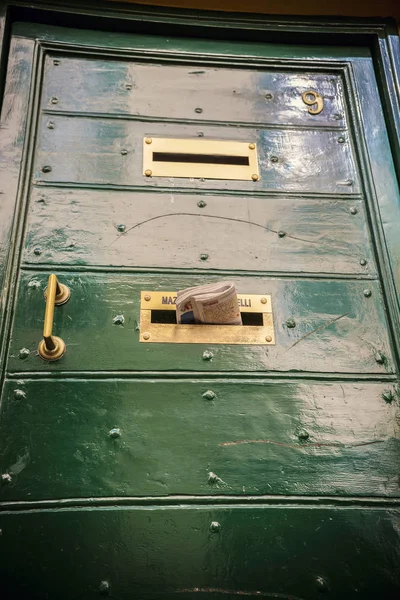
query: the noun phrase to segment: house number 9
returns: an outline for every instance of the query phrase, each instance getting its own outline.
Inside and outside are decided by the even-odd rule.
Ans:
[[[320,114],[324,107],[324,101],[322,97],[317,93],[313,91],[309,90],[302,94],[302,99],[305,104],[309,106],[308,111],[310,114],[315,115]]]

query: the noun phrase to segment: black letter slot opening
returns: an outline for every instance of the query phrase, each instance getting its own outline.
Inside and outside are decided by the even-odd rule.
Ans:
[[[176,317],[176,312],[171,310],[151,310],[151,323],[168,324],[177,324]],[[259,313],[241,312],[242,324],[248,326],[263,326],[263,313]],[[207,326],[209,324],[198,324],[203,326]],[[236,327],[233,324],[232,327]]]
[[[165,162],[199,164],[211,164],[226,165],[249,166],[250,162],[248,156],[209,154],[194,154],[170,152],[153,152],[153,162]]]

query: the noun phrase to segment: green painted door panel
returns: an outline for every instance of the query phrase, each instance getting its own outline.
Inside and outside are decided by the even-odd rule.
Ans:
[[[54,332],[66,341],[68,347],[65,357],[51,365],[38,357],[36,350],[41,337],[45,305],[43,295],[48,279],[48,273],[24,272],[21,276],[9,360],[9,371],[172,371],[292,371],[390,374],[393,370],[385,313],[379,286],[376,281],[338,280],[283,279],[251,277],[235,277],[239,293],[272,294],[272,306],[275,323],[276,346],[245,346],[185,344],[148,344],[139,342],[140,290],[160,290],[171,291],[220,279],[216,276],[112,273],[56,273],[71,289],[71,300],[55,310]],[[203,360],[203,353],[206,349],[214,354],[211,360]],[[124,324],[114,324],[114,318],[123,314]],[[30,355],[20,357],[20,348],[30,349]],[[288,326],[287,319],[294,319],[295,327]]]
[[[104,595],[122,600],[260,597],[290,600],[397,598],[400,587],[399,455],[398,304],[395,287],[400,253],[399,196],[370,50],[360,48],[279,45],[211,40],[172,37],[165,21],[165,37],[65,29],[19,23],[14,27],[0,134],[0,166],[5,199],[0,206],[0,278],[5,273],[3,366],[0,423],[0,591],[6,600],[86,600]],[[141,290],[171,291],[228,278],[234,280],[240,293],[271,294],[276,336],[275,346],[247,346],[139,343]],[[260,181],[143,177],[143,136],[168,136],[258,142]],[[46,363],[38,356],[45,306],[43,292],[52,271],[71,288],[71,300],[55,310],[53,331],[67,342],[67,353],[58,363]],[[322,94],[324,109],[314,116],[301,98],[308,89]]]
[[[141,508],[65,509],[1,514],[2,542],[7,548],[7,553],[0,564],[2,591],[8,600],[55,598],[72,600],[97,599],[101,590],[112,597],[127,600],[132,598],[190,600],[200,597],[234,599],[238,596],[275,598],[287,600],[318,600],[324,597],[349,600],[381,598],[387,600],[395,599],[400,585],[398,565],[400,557],[399,510],[371,509],[267,506],[239,507],[183,507],[150,507]],[[21,562],[21,548],[28,559]]]
[[[115,119],[82,115],[64,116],[51,113],[42,115],[39,134],[33,178],[35,184],[54,183],[111,186],[143,186],[147,188],[166,188],[203,189],[244,191],[251,194],[261,191],[273,191],[349,195],[360,192],[358,180],[349,140],[339,132],[321,128],[297,130],[242,127],[228,128],[225,124],[217,125],[140,121],[124,118]],[[142,150],[144,137],[197,138],[199,134],[203,138],[257,143],[260,181],[203,180],[186,178],[148,177],[143,176]],[[45,166],[52,169],[43,172]],[[53,125],[49,129],[49,120]]]
[[[36,187],[32,189],[24,257],[25,265],[76,265],[146,267],[170,267],[178,261],[181,268],[216,269],[232,269],[257,271],[323,273],[377,276],[363,203],[360,199],[350,199],[280,196],[268,197],[224,196],[208,195],[199,205],[199,195],[175,193],[157,195],[128,191],[52,188]],[[206,251],[209,260],[203,262],[199,256]],[[97,218],[92,218],[95,205]]]
[[[56,53],[52,53],[46,58],[42,99],[42,108],[58,113],[65,111],[77,113],[84,112],[159,118],[217,121],[248,122],[285,126],[290,125],[328,126],[339,130],[347,127],[341,77],[331,72],[322,73],[312,72],[303,65],[294,70],[271,65],[270,69],[252,69],[200,66],[195,64],[177,65],[158,63],[141,64],[137,61],[111,60],[106,54],[101,60],[60,56]],[[316,116],[309,113],[308,106],[302,101],[302,93],[315,89],[324,99],[324,110]]]
[[[199,495],[260,495],[335,496],[400,496],[398,473],[399,426],[396,422],[396,394],[391,384],[372,383],[254,382],[244,380],[228,381],[81,380],[65,379],[61,381],[39,380],[8,380],[5,390],[0,427],[3,451],[0,461],[0,471],[11,476],[11,481],[0,490],[1,500],[39,500],[73,497]]]

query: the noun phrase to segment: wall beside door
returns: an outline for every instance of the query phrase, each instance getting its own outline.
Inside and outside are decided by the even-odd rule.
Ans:
[[[240,0],[122,0],[126,2],[149,5],[207,10],[217,10],[235,12],[242,12],[279,15],[335,16],[360,17],[393,17],[400,21],[400,3],[396,0],[382,0],[378,2],[374,0],[365,1],[361,0],[354,0],[350,3],[345,0],[337,0],[333,2],[321,2],[317,0],[306,1],[290,0],[283,3],[279,0],[250,0],[244,3]]]

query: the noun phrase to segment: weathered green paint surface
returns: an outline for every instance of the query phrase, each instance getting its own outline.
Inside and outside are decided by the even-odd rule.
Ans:
[[[306,111],[300,94],[295,93],[293,73],[280,71],[218,69],[206,66],[198,67],[180,65],[142,64],[138,62],[108,60],[106,64],[97,59],[73,58],[54,66],[54,56],[48,55],[45,66],[45,79],[42,98],[42,109],[53,109],[57,113],[67,110],[78,114],[84,112],[105,113],[177,120],[188,119],[202,122],[206,120],[216,121],[251,122],[250,116],[258,123],[287,126],[307,124],[314,129],[320,126],[329,126],[339,130],[346,125],[346,119],[341,78],[333,74],[328,78],[325,74],[313,73],[295,73],[295,84],[298,89],[318,89],[324,100],[324,110],[317,118]],[[56,105],[50,99],[58,96],[61,88],[63,93]],[[201,107],[202,113],[195,112],[196,107]],[[71,86],[65,87],[65,81],[70,81]]]
[[[387,403],[381,395],[393,391],[393,386],[379,383],[335,383],[243,381],[230,381],[84,380],[69,379],[61,381],[41,379],[22,381],[11,380],[6,383],[0,433],[4,449],[0,469],[12,475],[12,482],[2,488],[2,500],[30,500],[75,497],[129,496],[164,496],[172,494],[231,495],[278,494],[297,495],[400,496],[398,481],[399,427],[395,422],[396,402]],[[12,425],[19,422],[17,436]]]
[[[181,188],[245,191],[249,193],[271,190],[284,190],[288,192],[347,193],[349,188],[355,192],[359,191],[351,150],[348,143],[340,143],[341,136],[339,132],[321,129],[294,131],[270,129],[237,128],[234,137],[229,129],[207,124],[207,138],[255,142],[258,148],[259,166],[262,174],[258,182],[216,180],[211,182],[181,178],[171,179],[162,177],[144,178],[141,155],[144,137],[156,135],[160,137],[185,138],[196,138],[199,132],[199,125],[139,122],[132,120],[61,116],[51,113],[54,129],[47,128],[48,115],[43,119],[34,174],[36,183],[48,182],[130,186]],[[51,166],[51,172],[43,173],[42,168],[46,165]],[[279,162],[273,162],[272,157],[277,157]],[[121,150],[127,150],[127,154],[121,154]]]
[[[21,275],[9,361],[10,371],[108,371],[112,370],[151,371],[276,371],[280,372],[291,371],[346,373],[392,373],[394,369],[387,332],[386,319],[379,286],[376,281],[295,279],[235,276],[240,293],[271,294],[277,340],[276,346],[256,346],[147,344],[139,343],[140,290],[173,290],[220,279],[214,275],[191,275],[92,273],[58,273],[60,280],[72,288],[71,300],[64,306],[57,308],[54,321],[54,331],[63,338],[70,347],[64,357],[56,363],[48,364],[37,357],[38,334],[42,326],[45,305],[43,295],[49,273],[29,271]],[[114,324],[114,317],[123,314],[125,321],[123,325]],[[213,354],[212,360],[203,360],[204,350],[210,350]],[[30,356],[20,358],[20,348],[30,349]],[[383,363],[377,362],[376,356],[379,351],[385,358]],[[286,324],[288,319],[294,319],[296,326],[292,328]],[[363,294],[366,289],[373,291],[369,298]]]
[[[12,259],[12,230],[13,218],[17,208],[17,194],[21,163],[22,145],[24,141],[27,118],[29,94],[29,82],[31,75],[32,54],[34,42],[28,39],[14,38],[11,42],[7,76],[7,92],[4,99],[1,118],[0,155],[1,188],[0,201],[0,334],[4,314],[7,307],[7,295],[9,284],[5,279],[8,259]]]
[[[280,196],[269,197],[221,196],[208,195],[204,200],[205,206],[198,206],[199,195],[173,192],[161,196],[123,191],[39,187],[32,190],[24,262],[30,265],[90,265],[168,268],[179,263],[180,268],[217,269],[230,269],[233,263],[238,270],[271,271],[286,273],[317,273],[350,274],[366,277],[377,275],[363,205],[361,199],[350,199]],[[204,262],[200,260],[200,255],[206,248],[209,258]],[[126,229],[122,236],[118,229],[121,225]],[[37,248],[42,249],[40,254],[34,253]],[[93,206],[97,208],[93,219]],[[53,227],[56,222],[64,225]]]
[[[399,406],[398,373],[399,194],[370,53],[365,49],[263,44],[204,39],[142,36],[17,24],[13,31],[0,138],[2,190],[0,246],[4,335],[0,432],[0,577],[4,598],[95,598],[102,594],[118,598],[257,597],[310,600],[321,598],[397,598],[399,591]],[[269,347],[138,344],[140,290],[173,290],[226,278],[235,279],[240,293],[271,294],[277,345]],[[257,141],[260,158],[260,182],[143,178],[141,147],[144,134]],[[58,363],[45,363],[37,354],[44,316],[44,288],[51,271],[71,287],[71,301],[55,310],[54,332],[67,342],[67,353]],[[324,95],[324,111],[313,117],[300,97],[309,88]]]
[[[13,599],[15,589],[19,588],[24,597],[38,599],[62,595],[68,599],[98,598],[100,582],[109,582],[111,597],[127,599],[137,595],[143,598],[161,598],[191,600],[198,597],[235,599],[238,595],[296,600],[317,600],[322,597],[354,599],[361,597],[396,599],[399,585],[398,561],[399,557],[398,534],[399,510],[368,510],[261,506],[255,507],[151,507],[138,509],[125,508],[102,510],[64,510],[0,515],[4,543],[8,548],[6,561],[10,573],[2,589]],[[222,528],[216,534],[209,530],[214,521]],[[21,564],[21,548],[29,559]]]

